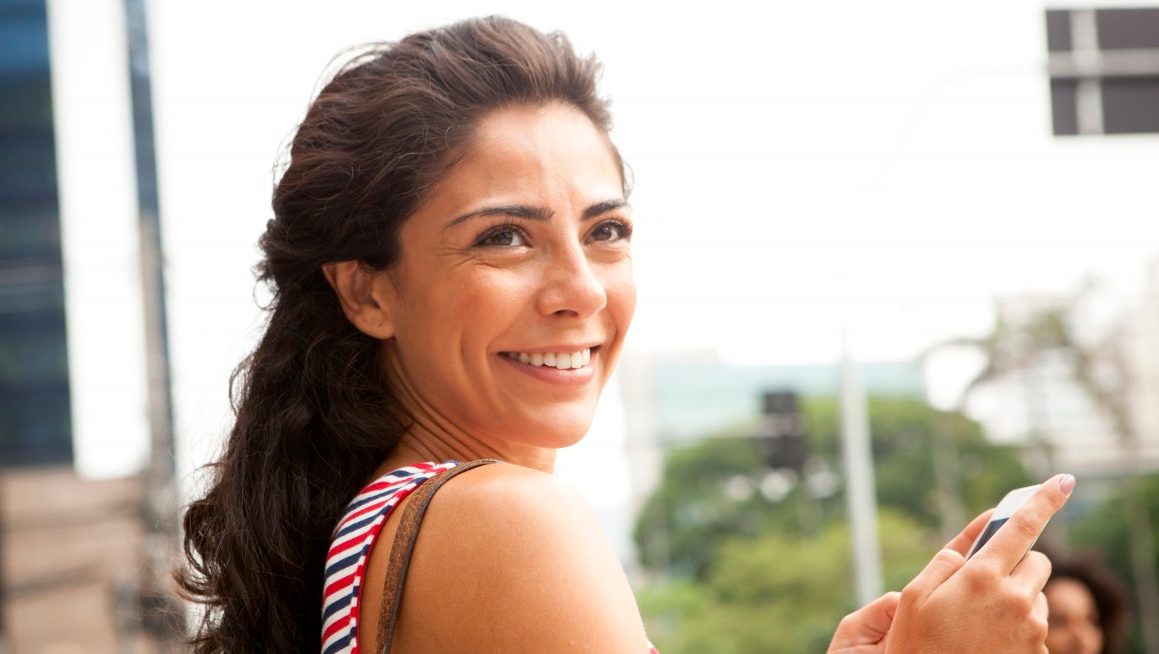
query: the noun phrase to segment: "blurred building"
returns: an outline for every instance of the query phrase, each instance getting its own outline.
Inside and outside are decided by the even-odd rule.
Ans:
[[[0,652],[98,651],[157,652],[142,626],[142,582],[147,509],[142,471],[148,440],[138,194],[152,183],[139,175],[134,148],[152,148],[135,127],[124,0],[0,0],[0,220]]]
[[[1128,307],[1091,301],[1068,312],[1072,324],[1068,327],[1089,352],[1090,362],[1084,372],[1074,353],[1063,349],[1042,352],[1030,365],[999,375],[979,387],[970,397],[966,409],[983,424],[993,440],[1030,445],[1029,463],[1040,475],[1062,470],[1092,478],[1113,478],[1159,469],[1159,260],[1151,264],[1141,291]],[[1006,324],[1016,325],[1045,308],[1062,306],[1072,299],[1053,295],[1024,295],[1003,299],[998,310]],[[1112,413],[1092,397],[1092,387],[1123,408],[1126,431],[1117,426]]]
[[[47,25],[43,0],[6,0],[0,4],[0,80],[5,100],[0,105],[0,314],[0,466],[72,463],[69,384],[62,255]]]

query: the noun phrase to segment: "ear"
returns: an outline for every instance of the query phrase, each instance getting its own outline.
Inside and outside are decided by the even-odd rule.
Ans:
[[[371,337],[383,340],[394,336],[394,329],[389,303],[392,288],[385,271],[374,270],[355,260],[325,263],[321,268],[324,275],[336,293],[344,313],[350,322],[359,330]]]

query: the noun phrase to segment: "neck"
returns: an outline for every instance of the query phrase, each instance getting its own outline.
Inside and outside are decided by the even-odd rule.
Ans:
[[[469,461],[482,458],[489,458],[549,473],[554,473],[556,449],[536,446],[505,440],[504,434],[481,434],[457,424],[419,396],[398,368],[396,357],[390,356],[387,363],[392,379],[391,387],[413,421],[400,439],[392,455],[381,465],[377,474],[381,474],[400,466],[420,461],[444,461],[448,460]]]
[[[449,460],[468,461],[484,458],[490,458],[550,473],[554,471],[556,450],[549,448],[538,448],[502,442],[496,443],[481,439],[463,431],[437,427],[418,419],[402,437],[387,463],[391,468],[417,461],[442,461]]]

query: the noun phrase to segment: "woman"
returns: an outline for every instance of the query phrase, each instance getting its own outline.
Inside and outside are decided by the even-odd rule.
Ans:
[[[1051,654],[1113,654],[1119,650],[1127,624],[1127,603],[1124,591],[1111,574],[1092,557],[1076,557],[1056,561],[1044,590],[1049,602],[1049,629],[1046,642]]]
[[[184,521],[191,571],[180,577],[185,591],[209,609],[195,640],[199,652],[317,650],[329,652],[370,650],[389,639],[395,652],[644,652],[647,639],[627,582],[590,509],[551,476],[556,450],[581,439],[621,349],[635,303],[630,254],[632,219],[623,164],[610,138],[608,105],[596,93],[596,61],[578,57],[564,38],[494,16],[419,33],[354,57],[318,95],[292,142],[289,163],[274,193],[274,215],[261,242],[265,255],[259,274],[274,290],[267,331],[235,377],[237,419],[207,496],[191,505]],[[1004,530],[977,559],[963,566],[962,553],[985,519],[982,515],[901,594],[890,594],[843,620],[831,651],[1041,651],[1046,609],[1040,593],[1049,564],[1038,554],[1022,559],[1033,531],[1066,500],[1067,484],[1049,483],[1020,516],[1024,529]],[[396,628],[386,640],[396,583],[385,590],[398,522],[387,518],[408,506],[407,493],[457,461],[499,460],[459,476],[434,497],[408,565]]]

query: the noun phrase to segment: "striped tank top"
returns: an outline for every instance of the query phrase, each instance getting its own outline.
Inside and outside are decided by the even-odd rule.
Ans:
[[[385,522],[395,507],[421,484],[438,474],[456,466],[459,462],[449,461],[441,463],[424,462],[398,468],[383,475],[362,489],[350,503],[334,532],[326,561],[322,611],[322,623],[321,654],[359,654],[358,633],[359,598],[366,564],[375,541]],[[649,642],[649,654],[660,654]]]

